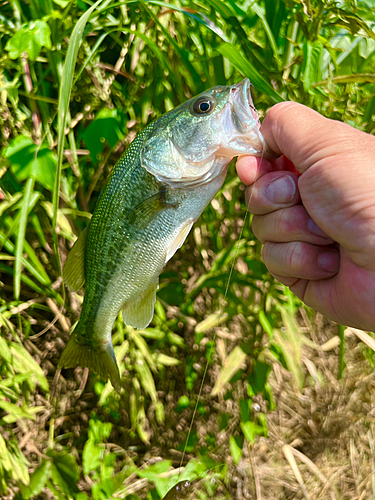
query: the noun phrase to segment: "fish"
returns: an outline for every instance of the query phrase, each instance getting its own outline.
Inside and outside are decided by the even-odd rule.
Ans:
[[[66,261],[63,272],[64,282],[73,293],[85,285],[85,293],[80,318],[59,360],[58,368],[89,367],[104,380],[110,379],[116,390],[121,388],[120,375],[111,339],[111,332],[115,320],[121,309],[124,323],[138,329],[146,329],[153,317],[160,273],[185,240],[192,226],[223,184],[229,163],[238,155],[251,155],[272,159],[276,156],[267,146],[260,130],[260,122],[251,97],[249,79],[245,78],[242,82],[229,86],[216,86],[187,101],[150,124],[135,138],[113,169],[101,193],[89,225],[73,246]]]

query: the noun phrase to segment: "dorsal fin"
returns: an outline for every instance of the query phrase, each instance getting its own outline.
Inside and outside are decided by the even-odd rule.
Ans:
[[[84,263],[85,247],[86,239],[88,232],[87,227],[77,240],[71,250],[65,263],[63,271],[63,278],[65,283],[72,292],[76,292],[84,285],[85,281],[85,268]]]

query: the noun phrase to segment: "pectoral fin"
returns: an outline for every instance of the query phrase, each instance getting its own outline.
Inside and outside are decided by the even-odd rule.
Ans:
[[[63,273],[63,278],[65,283],[72,292],[75,292],[80,289],[84,285],[85,281],[85,274],[84,263],[85,247],[86,239],[88,232],[87,228],[86,228],[75,243],[70,252],[64,266]]]
[[[178,235],[169,247],[167,251],[167,254],[165,262],[166,263],[171,259],[177,250],[181,247],[185,240],[191,228],[195,221],[196,220],[190,219],[188,219],[184,225],[182,227],[179,234]]]
[[[142,230],[146,228],[158,215],[162,211],[166,209],[175,208],[175,205],[167,202],[166,199],[166,188],[163,188],[157,193],[144,200],[138,205],[134,208],[130,214],[130,224],[138,230]]]
[[[146,328],[152,320],[154,312],[154,306],[156,299],[156,291],[158,287],[158,283],[156,282],[150,285],[140,297],[133,301],[125,303],[123,310],[123,319],[126,324],[138,329]]]

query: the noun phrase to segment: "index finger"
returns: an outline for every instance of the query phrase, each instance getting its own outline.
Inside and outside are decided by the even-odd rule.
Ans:
[[[251,185],[259,178],[268,173],[274,171],[287,171],[299,174],[293,163],[289,159],[282,155],[272,162],[263,158],[259,158],[251,156],[241,156],[238,158],[236,166],[237,172],[242,182],[246,185]]]

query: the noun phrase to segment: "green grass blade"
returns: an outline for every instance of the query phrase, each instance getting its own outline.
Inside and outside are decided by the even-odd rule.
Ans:
[[[224,43],[217,48],[220,54],[227,58],[230,62],[232,64],[247,77],[248,77],[254,86],[259,92],[263,92],[265,94],[275,103],[283,102],[283,98],[272,88],[262,76],[242,55],[235,46],[228,43]]]
[[[53,195],[53,235],[55,251],[59,267],[60,267],[57,236],[56,232],[57,216],[59,201],[59,193],[64,146],[66,122],[69,111],[69,105],[74,73],[78,51],[82,41],[83,32],[90,17],[98,6],[104,1],[98,0],[80,17],[75,26],[72,33],[65,61],[59,92],[58,125],[58,157]]]
[[[38,281],[44,285],[50,285],[51,282],[47,275],[47,281],[44,275],[41,275],[35,267],[27,260],[21,255],[21,265],[25,267]],[[0,231],[0,244],[4,246],[5,250],[9,252],[11,255],[15,255],[16,249],[15,245],[11,241],[7,240],[5,235]],[[12,270],[12,275],[14,275],[14,270]],[[22,281],[22,274],[21,279]]]
[[[133,30],[122,27],[120,28],[115,28],[108,31],[101,36],[95,44],[90,54],[85,60],[83,65],[74,81],[74,84],[78,79],[78,78],[82,73],[84,69],[90,62],[99,48],[101,44],[107,36],[115,32],[121,31],[123,33],[134,35],[144,41],[147,46],[151,49],[160,62],[163,68],[164,68],[170,73],[170,77],[174,80],[174,75],[173,70],[169,62],[168,58],[164,56],[162,52],[154,42],[148,37],[143,33],[137,30]]]
[[[268,23],[262,8],[260,7],[255,3],[253,3],[251,7],[251,8],[261,20],[266,34],[273,52],[275,57],[276,59],[278,55],[278,51],[276,42],[271,29]]]
[[[95,55],[100,46],[110,32],[106,32],[101,35],[96,41],[94,45],[91,50],[90,54],[88,55],[80,69],[77,74],[74,80],[73,85],[77,82],[85,69],[90,63],[92,59]]]
[[[141,4],[149,16],[150,16],[172,46],[187,69],[190,75],[189,84],[191,87],[194,94],[196,93],[195,82],[200,82],[201,78],[188,58],[188,53],[182,49],[180,47],[172,37],[166,28],[161,23],[158,18],[146,4],[143,0],[139,0]],[[182,97],[183,95],[182,91],[181,93]]]
[[[20,289],[21,277],[23,252],[25,237],[27,221],[28,209],[30,199],[33,189],[35,180],[31,177],[26,183],[24,195],[22,203],[20,217],[16,246],[15,262],[14,279],[14,298],[18,301],[20,294]]]

